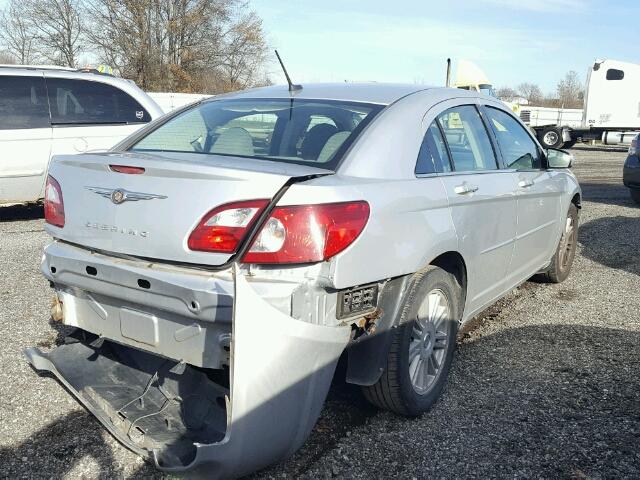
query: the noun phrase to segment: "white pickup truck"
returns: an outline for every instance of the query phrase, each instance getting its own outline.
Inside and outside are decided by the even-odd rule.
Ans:
[[[163,115],[164,111],[154,100],[131,81],[109,75],[60,67],[0,65],[0,204],[32,202],[43,198],[46,174],[51,157],[60,154],[71,154],[110,148],[151,121]]]

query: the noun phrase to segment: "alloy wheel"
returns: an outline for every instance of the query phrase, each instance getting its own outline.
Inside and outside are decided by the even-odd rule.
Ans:
[[[412,386],[418,394],[423,395],[427,393],[435,382],[442,369],[446,353],[448,339],[447,326],[451,311],[448,298],[442,290],[434,289],[428,293],[420,306],[417,316],[414,322],[409,345],[409,374]]]
[[[562,237],[559,252],[559,264],[562,269],[566,268],[571,258],[572,251],[575,246],[576,236],[576,230],[573,217],[569,215],[566,220],[565,227]]]

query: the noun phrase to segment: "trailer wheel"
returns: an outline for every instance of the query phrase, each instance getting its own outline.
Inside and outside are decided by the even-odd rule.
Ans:
[[[563,147],[562,133],[561,129],[554,127],[547,127],[542,130],[538,138],[544,148],[555,148],[557,149]]]

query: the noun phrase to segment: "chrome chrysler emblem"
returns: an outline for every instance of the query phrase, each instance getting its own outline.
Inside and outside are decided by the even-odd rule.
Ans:
[[[167,196],[162,195],[128,191],[124,189],[111,189],[99,187],[87,186],[84,188],[103,197],[111,200],[116,205],[129,201],[134,201],[158,199],[166,199]]]
[[[123,202],[125,199],[125,195],[124,191],[120,189],[115,189],[112,193],[110,197],[112,202],[115,204],[119,204]]]

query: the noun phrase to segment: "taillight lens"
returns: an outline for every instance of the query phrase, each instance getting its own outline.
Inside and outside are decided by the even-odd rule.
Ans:
[[[208,212],[193,231],[188,240],[188,246],[190,250],[225,253],[234,253],[248,230],[256,221],[260,213],[268,204],[269,200],[251,200],[222,205]]]
[[[45,188],[44,207],[45,221],[50,224],[62,228],[65,224],[65,215],[63,198],[61,188],[56,179],[49,175],[48,175]]]
[[[368,221],[370,210],[367,201],[341,203],[276,207],[253,242],[251,247],[241,260],[246,263],[278,264],[309,263],[323,261],[346,249],[360,234]]]

